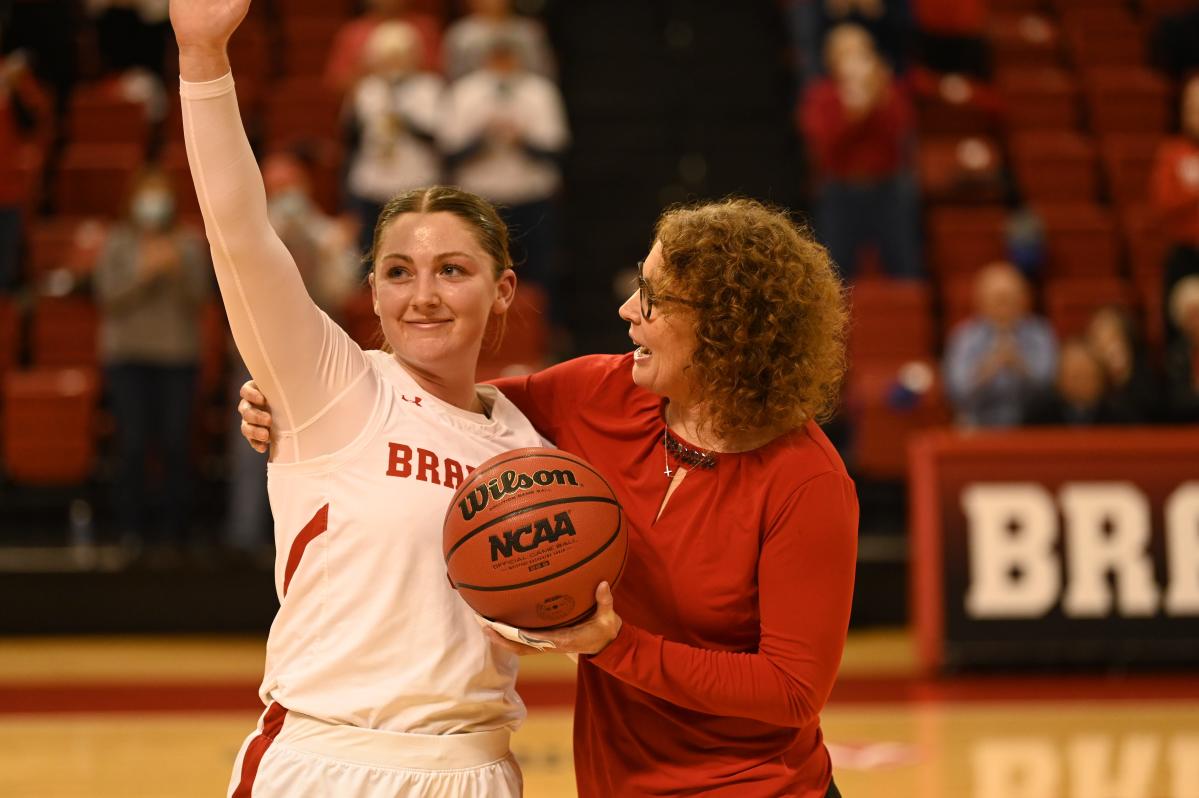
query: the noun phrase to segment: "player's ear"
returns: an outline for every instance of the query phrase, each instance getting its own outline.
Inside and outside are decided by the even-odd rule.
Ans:
[[[380,309],[378,301],[374,269],[372,269],[368,276],[368,282],[371,290],[373,311],[376,316],[380,316]]]
[[[492,309],[493,314],[500,315],[506,312],[514,300],[517,284],[517,279],[514,271],[510,268],[504,270],[497,279],[497,293]]]

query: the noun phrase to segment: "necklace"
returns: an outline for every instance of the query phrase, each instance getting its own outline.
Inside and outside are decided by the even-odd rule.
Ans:
[[[711,451],[693,448],[683,443],[670,434],[669,428],[665,427],[663,436],[664,444],[665,474],[668,478],[674,475],[670,467],[670,457],[672,456],[689,468],[710,469],[716,465],[716,454]]]

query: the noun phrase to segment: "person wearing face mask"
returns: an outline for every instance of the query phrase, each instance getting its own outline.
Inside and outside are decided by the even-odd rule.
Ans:
[[[617,591],[599,590],[593,619],[562,630],[530,633],[579,658],[574,724],[574,761],[579,798],[622,796],[710,796],[714,798],[839,797],[819,720],[834,681],[847,633],[854,581],[858,512],[856,492],[840,458],[816,422],[833,411],[845,363],[846,299],[827,252],[783,213],[750,200],[733,199],[668,210],[658,219],[649,253],[638,269],[638,288],[619,309],[635,349],[629,354],[580,357],[529,376],[500,379],[494,383],[555,444],[602,467],[621,504],[629,531],[628,559]],[[241,406],[249,440],[264,449],[272,419],[256,386],[246,385]],[[521,654],[539,653],[488,630],[495,644]]]
[[[211,289],[211,280],[198,238],[175,223],[175,202],[170,182],[166,175],[151,168],[135,179],[126,220],[111,231],[94,273],[93,286],[101,314],[100,353],[116,429],[118,468],[114,483],[117,514],[122,534],[127,542],[146,543],[165,552],[188,542],[191,474],[189,446],[199,355],[199,312]],[[157,449],[163,468],[161,489],[149,484],[146,462],[150,449]]]
[[[437,184],[441,175],[441,158],[434,141],[443,88],[442,80],[437,75],[419,70],[421,42],[417,31],[407,23],[393,20],[378,24],[368,39],[364,56],[366,72],[351,91],[346,108],[351,144],[346,187],[351,206],[360,222],[359,251],[368,250],[373,224],[384,204],[394,195],[417,187]]]

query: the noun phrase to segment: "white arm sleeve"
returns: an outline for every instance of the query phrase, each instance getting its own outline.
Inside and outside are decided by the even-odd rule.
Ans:
[[[182,112],[187,154],[204,221],[218,283],[237,347],[255,381],[269,400],[277,431],[274,459],[294,462],[335,451],[354,440],[374,405],[377,387],[365,354],[346,333],[321,312],[308,295],[295,262],[269,223],[262,177],[242,125],[231,73],[207,83],[181,81]],[[327,412],[338,404],[338,413]]]

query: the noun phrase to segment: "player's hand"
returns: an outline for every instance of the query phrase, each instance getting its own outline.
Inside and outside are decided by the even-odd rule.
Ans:
[[[532,632],[537,638],[551,642],[554,647],[548,650],[559,653],[596,654],[603,650],[618,634],[623,623],[613,608],[613,600],[610,587],[606,581],[600,583],[596,590],[597,609],[594,615],[586,621],[560,629]]]
[[[169,0],[169,15],[181,53],[186,50],[224,50],[230,38],[248,12],[251,0]]]
[[[260,452],[265,453],[269,447],[272,420],[265,397],[258,389],[254,381],[250,380],[243,384],[239,392],[240,400],[236,408],[242,419],[240,431],[251,447]]]

